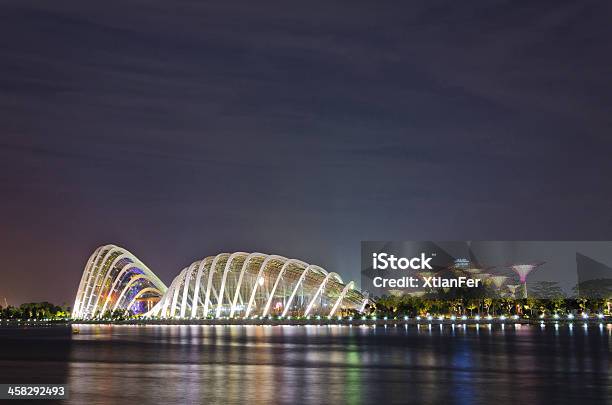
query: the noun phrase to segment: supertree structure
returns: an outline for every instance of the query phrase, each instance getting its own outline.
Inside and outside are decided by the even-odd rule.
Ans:
[[[504,283],[508,278],[507,276],[497,275],[496,275],[489,277],[489,278],[495,286],[496,288],[500,289]]]
[[[515,284],[517,285],[507,285],[507,286],[509,290],[512,295],[512,298],[515,298],[516,292],[518,288],[519,286],[520,288],[520,284]]]
[[[527,298],[527,285],[526,280],[528,275],[533,271],[545,262],[537,262],[539,263],[527,264],[518,264],[510,266],[513,271],[518,274],[521,284],[523,284],[523,294],[524,298]]]

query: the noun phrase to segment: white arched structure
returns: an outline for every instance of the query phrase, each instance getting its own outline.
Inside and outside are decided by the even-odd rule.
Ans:
[[[290,259],[283,256],[243,252],[223,253],[196,261],[181,271],[172,281],[168,287],[146,266],[128,251],[115,245],[104,245],[95,250],[86,264],[76,296],[73,314],[73,318],[88,319],[99,317],[110,311],[122,310],[165,319],[245,318],[275,316],[306,316],[310,315],[333,316],[343,310],[362,311],[368,299],[362,293],[354,289],[354,282],[344,283],[338,274],[296,259]]]
[[[90,319],[103,316],[109,310],[123,309],[127,310],[136,303],[136,298],[148,298],[157,299],[165,293],[167,289],[164,283],[146,266],[127,250],[114,245],[104,245],[95,250],[87,262],[78,288],[72,313],[72,318],[83,319]]]

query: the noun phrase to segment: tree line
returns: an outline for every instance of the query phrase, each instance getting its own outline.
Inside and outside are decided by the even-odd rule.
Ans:
[[[47,302],[38,302],[36,303],[24,303],[17,307],[11,306],[4,307],[0,306],[0,319],[20,320],[35,319],[48,319],[55,320],[68,318],[70,315],[70,308],[66,306],[60,306]]]
[[[421,297],[385,295],[374,300],[367,309],[370,313],[381,317],[386,316],[391,318],[407,316],[411,317],[431,315],[479,316],[511,316],[516,315],[524,317],[535,317],[540,315],[551,316],[557,314],[561,316],[568,313],[605,314],[610,314],[610,301],[603,299],[573,298],[563,298],[559,297],[550,299],[534,298],[530,297],[521,299],[513,298],[463,298],[445,299]]]
[[[371,304],[366,308],[369,313],[381,317],[385,316],[390,318],[407,316],[411,317],[431,315],[479,316],[512,316],[517,315],[523,317],[549,316],[570,314],[612,314],[612,279],[599,279],[581,283],[573,288],[573,295],[568,297],[556,282],[541,281],[531,284],[529,296],[525,298],[516,295],[504,294],[488,285],[477,288],[429,289],[419,296],[407,295],[399,290],[393,291],[389,294],[373,299]]]

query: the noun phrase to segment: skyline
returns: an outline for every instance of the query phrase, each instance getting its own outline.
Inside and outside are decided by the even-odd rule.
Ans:
[[[2,6],[0,84],[0,220],[3,263],[0,305],[43,300],[71,304],[89,253],[107,242],[127,247],[169,285],[174,275],[199,258],[224,252],[251,251],[294,257],[338,273],[348,280],[359,280],[361,240],[612,240],[612,191],[608,185],[612,167],[610,55],[608,49],[612,34],[608,19],[612,4],[593,2],[545,2],[520,7],[503,1],[466,4],[421,2],[390,7],[312,3],[284,8],[271,5],[186,3],[179,10],[158,2],[108,2],[97,4],[8,1]]]

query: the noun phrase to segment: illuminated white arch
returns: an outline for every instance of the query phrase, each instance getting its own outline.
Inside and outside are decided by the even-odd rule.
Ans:
[[[266,254],[256,252],[248,255],[243,264],[239,277],[235,291],[234,297],[230,311],[229,318],[233,318],[235,311],[238,299],[240,295],[240,290],[245,272],[251,260],[257,257],[265,260]]]
[[[306,277],[308,271],[315,271],[314,268],[319,266],[312,265],[308,265],[302,272],[302,273],[296,283],[288,301],[287,302],[281,316],[283,317],[287,316],[287,313],[290,309],[294,298],[301,284]]]
[[[97,283],[101,276],[108,260],[113,254],[118,253],[120,254],[121,250],[120,248],[114,245],[109,245],[113,247],[111,247],[104,256],[96,272],[95,278],[93,282],[90,287],[89,298],[87,299],[87,303],[84,310],[88,310],[91,306],[93,297],[98,296],[99,291],[96,292],[97,287]],[[95,305],[91,310],[91,314],[95,316],[96,308]]]
[[[94,273],[98,262],[102,263],[101,262],[101,257],[102,253],[108,251],[105,249],[110,249],[113,245],[105,245],[98,248],[97,253],[91,264],[86,271],[85,281],[79,290],[80,294],[80,300],[79,298],[77,317],[81,317],[85,315],[84,307],[84,303],[87,298],[87,293],[90,286],[92,274]]]
[[[180,280],[182,273],[179,273],[173,280],[170,287],[168,289],[162,298],[163,304],[161,315],[162,317],[166,317],[168,316],[167,311],[170,304],[173,296],[174,296],[174,292],[177,287],[177,285],[180,281]]]
[[[131,261],[125,264],[115,278],[112,286],[106,293],[106,298],[105,303],[100,313],[103,314],[105,311],[109,300],[116,291],[115,289],[125,272],[133,268],[136,268],[142,271],[150,279],[151,283],[157,286],[160,291],[165,291],[166,289],[165,284],[143,263],[130,252],[128,250],[121,248],[116,248],[123,253],[116,257],[108,268],[105,277],[97,294],[97,297],[91,313],[93,315],[98,307],[99,301],[102,296],[104,286],[108,278],[112,277],[113,271],[117,263],[124,259]],[[126,266],[130,266],[127,269]]]
[[[289,259],[282,256],[274,255],[269,255],[263,262],[260,267],[257,277],[255,279],[247,308],[246,309],[244,317],[248,318],[254,301],[258,286],[259,286],[259,281],[262,277],[263,273],[267,266],[268,262],[273,260],[277,260],[283,262]]]
[[[214,259],[211,257],[207,257],[201,260],[199,265],[195,282],[195,286],[193,296],[192,305],[191,318],[195,318],[197,316],[197,312],[199,299],[199,293],[202,274],[204,270],[206,265]]]
[[[268,315],[268,312],[273,300],[276,290],[285,271],[291,264],[295,264],[302,265],[307,268],[308,264],[296,259],[290,259],[285,262],[278,275],[276,279],[267,302],[264,308],[262,315],[264,317]]]
[[[112,309],[113,313],[116,310],[128,289],[134,285],[137,281],[143,279],[147,280],[147,276],[142,274],[138,274],[138,275],[133,276],[123,289],[119,297],[115,303]]]
[[[185,316],[186,309],[188,296],[188,292],[191,279],[191,277],[194,267],[197,266],[198,262],[193,262],[187,271],[183,285],[182,300],[180,312],[180,318],[184,318]]]
[[[242,252],[236,252],[231,254],[228,259],[223,273],[220,288],[215,317],[219,319],[222,309],[223,299],[225,292],[225,287],[227,275],[231,267],[232,262],[238,257],[244,256],[248,256],[248,253]],[[231,306],[231,301],[230,304]]]
[[[96,255],[88,269],[87,272],[86,278],[81,291],[81,296],[79,304],[79,315],[83,315],[83,306],[87,296],[88,289],[90,285],[92,274],[94,273],[98,263],[101,262],[101,257],[102,253],[107,251],[113,245],[104,245],[99,248]]]
[[[90,279],[88,282],[88,288],[89,294],[86,290],[83,302],[85,304],[81,307],[92,316],[95,316],[95,307],[90,309],[92,302],[93,296],[96,295],[96,290],[95,292],[97,282],[107,262],[113,253],[119,252],[120,250],[117,246],[113,245],[107,245],[111,248],[102,256],[100,263],[94,268],[94,272],[91,273]]]
[[[96,257],[98,252],[102,247],[98,247],[92,254],[89,258],[87,262],[81,278],[75,299],[72,312],[73,316],[76,317],[79,313],[80,305],[80,301],[83,291],[83,286],[85,282],[86,277],[95,257]]]
[[[104,314],[114,292],[116,292],[116,288],[123,278],[126,273],[133,269],[140,269],[139,265],[135,263],[127,263],[118,274],[113,283],[107,295],[105,302],[101,311],[101,314]]]
[[[95,309],[98,308],[99,301],[102,296],[103,289],[108,279],[110,278],[114,268],[119,261],[123,259],[130,259],[130,254],[124,252],[115,258],[111,264],[101,284],[100,289],[96,295],[96,300],[93,307],[95,313]],[[106,296],[110,296],[112,292],[110,289]]]
[[[168,289],[156,306],[151,310],[155,316],[160,316],[165,319],[167,309],[170,302],[170,296],[173,292],[180,274],[173,279]],[[158,307],[157,309],[156,311],[156,307]]]
[[[180,288],[184,282],[186,274],[189,268],[187,267],[182,270],[180,274],[173,292],[173,296],[172,300],[170,316],[173,317],[175,316],[178,301],[178,297],[180,290]]]
[[[75,299],[75,304],[72,313],[72,318],[80,318],[89,319],[104,313],[109,302],[116,290],[116,286],[123,276],[125,272],[116,274],[116,264],[122,260],[129,262],[124,264],[122,270],[126,270],[125,266],[133,263],[137,263],[137,267],[146,275],[150,284],[162,292],[160,296],[165,292],[166,288],[162,281],[133,255],[127,250],[111,244],[98,247],[90,257],[84,269]],[[112,286],[107,290],[108,281],[112,279]],[[100,312],[100,306],[103,301],[105,304]]]
[[[160,294],[161,294],[161,291],[156,288],[152,287],[148,287],[141,290],[137,293],[127,306],[126,308],[126,312],[129,311],[132,306],[140,296],[142,296],[144,293],[153,292]]]
[[[369,300],[370,299],[366,296],[363,301],[361,306],[360,307],[359,312],[364,312],[365,308],[365,307],[367,304]]]
[[[203,313],[203,317],[207,319],[208,313],[208,309],[210,301],[210,293],[212,289],[212,280],[214,275],[216,271],[216,267],[219,260],[230,254],[226,253],[221,253],[215,257],[209,269],[207,285],[205,292],[205,296]]]
[[[341,293],[329,314],[329,317],[332,317],[335,313],[348,292],[350,290],[354,288],[354,281],[350,281],[343,289]]]
[[[326,275],[324,279],[319,286],[315,294],[308,305],[306,310],[304,314],[304,316],[308,316],[309,315],[311,310],[315,303],[315,302],[321,294],[327,283],[331,277],[335,277],[341,284],[343,282],[342,281],[340,277],[337,273],[331,272]]]

